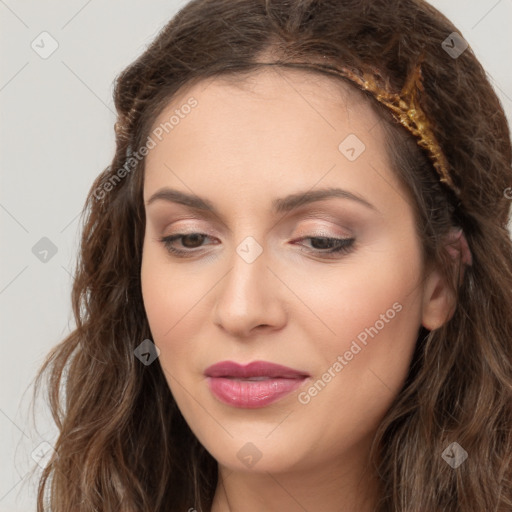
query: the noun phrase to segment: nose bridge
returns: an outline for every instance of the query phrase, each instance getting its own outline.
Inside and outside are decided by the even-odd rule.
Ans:
[[[232,265],[230,271],[226,277],[227,282],[223,290],[224,300],[235,300],[235,303],[230,305],[231,308],[237,307],[241,311],[249,307],[254,308],[259,294],[265,290],[262,284],[267,280],[264,274],[268,272],[266,266],[268,258],[264,251],[263,245],[258,242],[253,236],[246,236],[235,248],[234,252],[231,258]],[[252,304],[247,304],[247,302],[252,302]]]
[[[253,236],[249,235],[236,245],[231,260],[232,264],[217,298],[216,309],[216,322],[226,329],[239,334],[249,332],[252,327],[263,325],[274,325],[283,319],[276,293],[276,287],[269,284],[268,279],[273,275],[267,267],[268,261],[268,251]]]

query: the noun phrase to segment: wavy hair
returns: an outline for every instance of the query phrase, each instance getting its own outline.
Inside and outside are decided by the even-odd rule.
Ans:
[[[142,300],[140,272],[145,223],[143,199],[144,158],[133,160],[145,142],[156,118],[178,91],[211,76],[239,82],[262,66],[262,59],[278,68],[308,68],[308,63],[327,62],[331,65],[376,70],[399,92],[421,53],[425,56],[422,66],[424,89],[420,100],[448,162],[452,178],[461,191],[458,197],[440,181],[428,156],[413,137],[368,92],[360,91],[382,119],[394,171],[403,183],[413,208],[426,263],[442,270],[457,299],[452,317],[441,327],[430,332],[421,326],[407,379],[379,427],[372,445],[372,464],[383,486],[377,512],[503,512],[512,510],[512,244],[508,230],[512,181],[510,133],[504,111],[483,69],[470,47],[456,59],[449,56],[440,43],[458,29],[444,16],[423,0],[192,0],[176,14],[141,55],[116,78],[114,96],[120,123],[112,163],[95,179],[83,209],[81,242],[72,291],[72,308],[77,327],[49,353],[37,376],[34,398],[45,377],[48,402],[59,433],[54,454],[39,479],[37,512],[48,503],[52,512],[156,512],[210,510],[218,478],[217,463],[194,436],[175,403],[158,361],[146,367],[134,357],[134,349],[151,334]],[[464,229],[474,261],[468,268],[453,260],[446,249],[446,235],[454,225]],[[467,451],[468,459],[455,470],[440,455],[454,441]],[[314,69],[339,81],[331,72]],[[134,169],[125,171],[131,158]]]

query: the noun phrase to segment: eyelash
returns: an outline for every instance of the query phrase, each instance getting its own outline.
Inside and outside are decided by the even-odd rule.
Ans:
[[[326,240],[329,242],[333,242],[338,246],[324,251],[319,249],[307,250],[301,249],[305,252],[320,255],[328,254],[343,255],[350,253],[354,247],[355,238],[314,237],[303,237],[298,240]],[[196,235],[204,236],[210,238],[205,233],[178,233],[177,234],[159,238],[159,240],[164,246],[168,252],[177,257],[183,258],[192,257],[195,253],[200,252],[196,249],[186,250],[180,250],[170,244],[174,241],[183,238],[187,236]]]

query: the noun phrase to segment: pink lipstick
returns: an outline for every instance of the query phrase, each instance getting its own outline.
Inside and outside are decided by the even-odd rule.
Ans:
[[[224,361],[206,368],[205,373],[210,391],[222,402],[239,408],[260,408],[277,401],[302,385],[309,376],[308,373],[280,365],[263,361],[255,361],[244,366],[231,361]]]

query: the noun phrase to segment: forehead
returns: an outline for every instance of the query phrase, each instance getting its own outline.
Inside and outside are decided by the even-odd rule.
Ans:
[[[375,150],[385,153],[386,142],[383,130],[376,126],[383,120],[372,107],[369,98],[354,86],[339,78],[327,76],[316,72],[268,66],[241,76],[233,75],[211,77],[188,84],[178,91],[162,110],[153,123],[150,133],[156,133],[159,139],[157,146],[146,159],[148,164],[166,147],[168,154],[180,159],[186,155],[190,158],[199,158],[199,147],[205,157],[210,157],[209,152],[216,152],[216,158],[235,158],[237,151],[247,153],[257,145],[259,149],[276,153],[284,157],[289,152],[307,154],[307,158],[316,158],[321,150],[337,150],[339,145],[348,136],[360,138],[360,148],[371,146],[373,156],[377,156]],[[386,155],[382,154],[380,160],[386,160]]]
[[[300,70],[268,67],[237,80],[237,76],[208,78],[186,86],[175,95],[155,120],[152,130],[159,129],[162,137],[146,157],[144,185],[145,200],[159,187],[172,186],[232,200],[234,194],[257,204],[274,189],[303,190],[316,186],[339,186],[374,197],[374,204],[386,202],[386,194],[395,196],[400,185],[391,169],[384,132],[379,125],[381,119],[364,94],[343,80]],[[350,159],[341,152],[347,150],[363,151],[356,159]],[[169,127],[171,117],[176,121]]]

